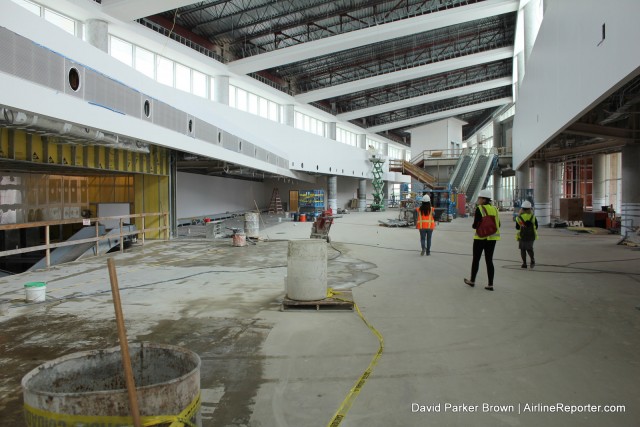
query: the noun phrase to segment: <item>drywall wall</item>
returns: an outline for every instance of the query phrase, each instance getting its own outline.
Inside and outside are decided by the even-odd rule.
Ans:
[[[255,211],[255,203],[261,208],[266,208],[264,184],[260,182],[217,177],[178,172],[176,181],[177,219],[194,218],[200,218],[210,215],[222,214],[228,212],[236,212]]]
[[[640,28],[637,24],[637,18],[640,14],[640,3],[636,0],[619,0],[611,3],[598,0],[581,0],[580,2],[566,1],[553,1],[546,5],[545,14],[530,56],[526,64],[526,72],[519,92],[513,130],[513,155],[514,167],[518,168],[539,148],[622,84],[638,74],[640,70],[640,56],[634,54],[637,50],[637,42],[640,38]],[[606,28],[606,38],[602,38],[602,25]]]

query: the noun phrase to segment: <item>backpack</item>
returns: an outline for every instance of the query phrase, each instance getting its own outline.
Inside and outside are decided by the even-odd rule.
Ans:
[[[480,211],[483,215],[480,223],[476,229],[476,234],[482,238],[490,236],[494,234],[498,231],[496,224],[496,220],[495,216],[491,215],[481,206],[479,206]]]
[[[520,241],[534,241],[536,236],[535,235],[535,224],[531,221],[534,217],[528,220],[524,221],[524,220],[520,215],[519,219],[520,229]]]

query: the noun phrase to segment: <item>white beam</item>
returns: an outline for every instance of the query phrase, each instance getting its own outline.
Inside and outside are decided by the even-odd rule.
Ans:
[[[483,109],[490,108],[512,103],[513,99],[510,97],[506,97],[498,99],[470,105],[436,113],[430,114],[377,126],[366,128],[366,131],[373,133],[381,132],[387,130],[400,128],[414,125],[431,121],[443,119]]]
[[[427,76],[445,72],[509,58],[513,57],[513,47],[505,47],[475,54],[465,56],[443,61],[379,75],[333,86],[308,92],[295,96],[296,100],[303,103],[307,103],[334,97],[409,80],[420,78]]]
[[[411,18],[374,26],[363,29],[297,45],[235,61],[228,65],[231,70],[239,74],[245,74],[325,55],[414,34],[503,14],[517,11],[519,6],[519,0],[489,0],[434,13],[421,15]]]
[[[125,22],[129,22],[141,18],[186,6],[197,2],[193,0],[156,0],[152,1],[144,0],[102,0],[102,9],[105,13]]]
[[[512,77],[506,77],[488,81],[434,93],[419,96],[366,108],[336,115],[336,119],[347,121],[359,118],[414,106],[433,102],[454,97],[467,95],[473,93],[510,85],[512,84]]]

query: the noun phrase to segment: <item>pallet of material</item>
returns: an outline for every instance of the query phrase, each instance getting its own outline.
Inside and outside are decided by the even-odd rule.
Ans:
[[[404,227],[408,226],[408,222],[403,220],[390,219],[386,221],[380,220],[379,219],[379,224],[383,226],[390,227]]]
[[[341,293],[333,297],[328,297],[322,300],[304,301],[292,300],[285,296],[282,303],[282,311],[340,311],[353,311],[353,307],[354,305],[352,292],[349,289],[344,291],[338,291]]]

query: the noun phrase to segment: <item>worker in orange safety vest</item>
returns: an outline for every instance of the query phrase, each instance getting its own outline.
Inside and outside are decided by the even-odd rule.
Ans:
[[[425,194],[422,198],[420,207],[416,208],[414,216],[417,230],[419,230],[421,247],[421,256],[430,255],[430,251],[433,231],[435,229],[436,223],[434,216],[435,209],[432,207],[430,197]]]

